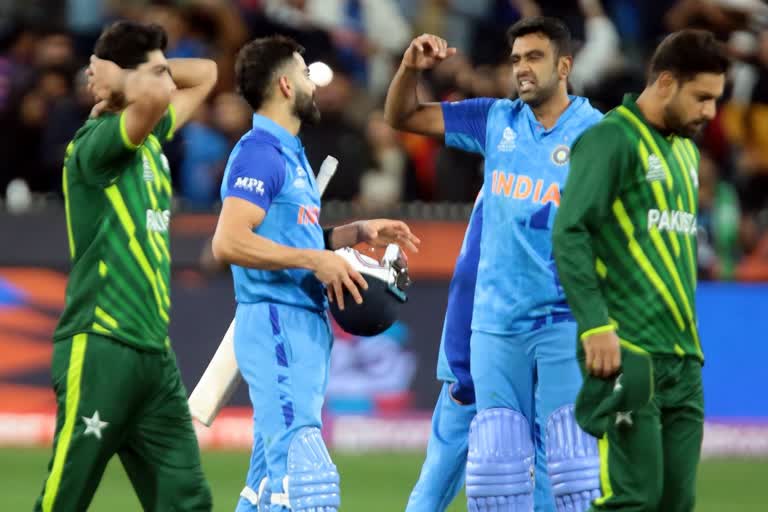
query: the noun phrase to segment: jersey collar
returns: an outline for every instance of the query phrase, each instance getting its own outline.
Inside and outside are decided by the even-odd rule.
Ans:
[[[628,93],[623,96],[622,105],[633,113],[642,123],[665,139],[670,139],[676,136],[673,132],[663,130],[648,121],[643,114],[637,105],[638,94],[634,93]]]
[[[625,93],[622,99],[622,105],[628,109],[640,119],[645,125],[652,126],[648,122],[645,117],[640,110],[636,103],[639,95],[635,93]]]
[[[283,127],[268,117],[258,114],[253,114],[253,129],[266,131],[276,137],[282,145],[298,153],[303,149],[300,139],[289,132]]]
[[[564,123],[583,105],[584,99],[578,96],[570,95],[568,96],[570,103],[557,120],[555,124],[549,129],[544,129],[543,125],[538,121],[533,111],[529,105],[524,103],[523,111],[530,125],[533,132],[540,136],[555,130]]]

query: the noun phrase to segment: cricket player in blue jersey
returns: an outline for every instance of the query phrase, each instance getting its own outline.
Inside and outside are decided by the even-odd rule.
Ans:
[[[412,41],[389,89],[385,111],[390,124],[399,129],[444,138],[445,144],[485,155],[482,231],[471,327],[470,368],[474,384],[477,414],[470,425],[466,473],[466,489],[469,511],[585,511],[599,494],[599,463],[595,440],[580,431],[573,416],[573,405],[582,380],[575,357],[576,326],[556,274],[551,241],[551,231],[568,169],[570,143],[603,116],[584,98],[567,95],[567,80],[572,64],[569,31],[558,19],[532,16],[514,24],[508,32],[515,85],[519,96],[517,100],[481,98],[451,103],[420,103],[416,93],[419,73],[456,53],[443,39],[426,33]],[[432,492],[446,492],[436,487]]]
[[[248,475],[236,511],[241,512],[279,512],[290,511],[335,512],[340,505],[339,476],[321,437],[321,410],[327,381],[332,337],[326,310],[326,295],[343,309],[345,291],[359,304],[362,300],[358,287],[368,288],[364,278],[340,256],[329,250],[365,242],[377,247],[395,243],[414,251],[419,242],[403,222],[384,219],[362,221],[324,230],[319,225],[320,197],[314,174],[297,135],[302,123],[319,122],[320,114],[314,101],[315,87],[302,56],[303,48],[289,38],[275,36],[251,41],[239,53],[236,65],[237,87],[254,110],[253,128],[240,139],[229,157],[221,189],[223,204],[212,245],[215,258],[232,266],[237,304],[234,341],[237,363],[248,387],[254,410],[254,444]]]
[[[470,352],[471,323],[477,270],[480,251],[480,238],[482,226],[482,189],[473,208],[460,252],[457,258],[450,285],[437,365],[437,378],[443,383],[433,415],[431,431],[426,456],[420,476],[410,496],[406,512],[444,511],[463,486],[470,424],[476,413],[475,405],[474,386],[470,372]]]

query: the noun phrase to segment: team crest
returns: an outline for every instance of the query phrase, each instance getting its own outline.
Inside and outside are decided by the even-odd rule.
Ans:
[[[502,134],[502,138],[497,147],[498,150],[502,152],[509,152],[513,151],[516,147],[516,133],[509,126],[504,129]]]
[[[569,147],[565,145],[558,145],[554,150],[551,156],[552,160],[555,164],[560,166],[564,165],[569,161],[570,151]]]

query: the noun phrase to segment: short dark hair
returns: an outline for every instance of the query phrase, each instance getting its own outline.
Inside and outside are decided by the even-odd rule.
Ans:
[[[268,89],[271,84],[278,69],[293,57],[293,53],[304,54],[304,48],[292,38],[280,35],[275,35],[250,41],[239,52],[235,66],[236,82],[238,91],[255,111],[260,109],[268,95]]]
[[[112,61],[122,68],[135,68],[148,60],[148,53],[155,50],[165,51],[167,44],[167,34],[161,26],[154,24],[144,24],[132,21],[116,21],[103,30],[95,45],[94,53],[99,58]]]
[[[665,71],[669,72],[679,81],[683,83],[694,79],[697,74],[704,73],[724,74],[728,69],[730,62],[724,47],[715,37],[713,33],[705,30],[685,29],[671,34],[664,38],[655,51],[650,62],[648,78],[648,84],[655,82],[659,75]]]
[[[543,16],[534,16],[521,19],[510,27],[507,32],[507,40],[511,49],[514,43],[517,38],[536,33],[541,33],[551,41],[555,48],[557,57],[568,56],[572,56],[572,48],[571,33],[565,24],[559,20],[555,18]]]

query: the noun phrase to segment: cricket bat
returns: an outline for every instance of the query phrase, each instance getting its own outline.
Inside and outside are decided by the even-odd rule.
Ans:
[[[206,426],[210,427],[220,410],[230,399],[240,382],[241,378],[234,351],[234,338],[235,320],[233,319],[213,357],[188,399],[188,403],[191,415]],[[316,181],[321,198],[338,167],[338,160],[330,155],[322,162]]]

